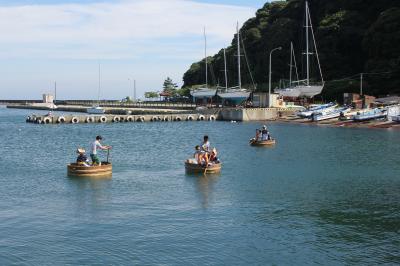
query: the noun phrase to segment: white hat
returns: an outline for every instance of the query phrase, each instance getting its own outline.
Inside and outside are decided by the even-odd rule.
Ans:
[[[77,151],[77,153],[81,154],[86,152],[85,149],[81,148],[78,148]]]

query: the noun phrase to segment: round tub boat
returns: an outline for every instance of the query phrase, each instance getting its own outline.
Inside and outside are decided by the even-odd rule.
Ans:
[[[271,146],[275,145],[276,141],[275,139],[271,139],[271,140],[258,141],[252,140],[250,141],[250,145],[253,146]]]
[[[218,173],[220,172],[222,167],[222,163],[213,164],[207,167],[200,165],[196,163],[191,163],[188,159],[185,163],[185,166],[186,172],[191,173]]]
[[[68,176],[73,177],[111,177],[112,175],[112,163],[102,162],[103,163],[99,166],[90,166],[90,167],[79,165],[75,163],[72,163],[67,166],[67,170]]]

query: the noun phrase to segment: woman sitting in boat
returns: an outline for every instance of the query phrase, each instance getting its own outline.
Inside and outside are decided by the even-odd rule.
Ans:
[[[259,141],[261,138],[261,130],[257,129],[256,130],[256,134],[254,139],[252,140]]]
[[[210,161],[209,159],[210,163],[211,163],[215,164],[220,163],[220,162],[217,156],[218,154],[217,149],[214,147],[212,150],[211,154],[210,155]]]
[[[266,125],[265,124],[262,128],[261,133],[262,136],[261,137],[262,141],[270,140],[271,139],[270,136],[269,132]]]
[[[83,166],[90,167],[88,158],[87,157],[85,153],[87,151],[83,150],[85,149],[79,148],[77,150],[78,155],[77,160],[76,159],[78,165]]]

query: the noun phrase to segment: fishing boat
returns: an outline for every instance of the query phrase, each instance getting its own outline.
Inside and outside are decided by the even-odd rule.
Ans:
[[[324,85],[324,81],[321,68],[317,47],[314,33],[311,18],[308,2],[307,0],[305,3],[305,22],[304,29],[305,27],[306,50],[304,54],[306,57],[306,78],[303,80],[299,80],[297,74],[297,81],[292,81],[291,77],[290,80],[289,88],[277,90],[274,91],[282,96],[293,97],[304,97],[311,98],[321,93],[323,89]],[[310,56],[315,54],[318,65],[319,75],[320,73],[321,82],[311,82],[310,77]],[[295,61],[293,45],[291,45],[291,52],[290,75],[291,75],[293,66],[296,67],[296,73],[297,73],[296,61]],[[314,52],[310,51],[310,32],[312,39],[312,44],[314,47]],[[294,59],[294,66],[292,58]]]
[[[351,111],[351,108],[347,107],[343,107],[339,108],[336,108],[332,110],[324,112],[314,112],[311,117],[312,121],[321,121],[336,118],[338,118],[342,116],[345,116],[345,114]]]
[[[400,115],[396,115],[398,116],[393,116],[391,117],[393,122],[395,122],[400,123]]]
[[[373,120],[387,117],[387,113],[388,113],[386,109],[376,108],[365,111],[361,111],[357,113],[357,114],[353,116],[353,121],[359,122]]]
[[[275,139],[265,140],[261,140],[255,141],[257,140],[254,139],[250,140],[250,145],[253,146],[257,146],[261,147],[272,146],[276,144],[276,140]]]
[[[98,91],[97,104],[91,107],[86,109],[86,112],[89,114],[103,114],[105,113],[105,109],[99,106],[100,98],[100,81],[101,83],[100,74],[100,63],[99,65],[98,74],[99,78],[98,83]]]
[[[112,175],[112,164],[108,162],[102,162],[102,164],[98,166],[87,166],[79,165],[75,163],[72,163],[67,166],[67,170],[68,176],[73,177],[104,177],[111,177]]]
[[[218,173],[220,172],[222,167],[222,163],[214,163],[206,167],[207,166],[200,165],[196,162],[190,159],[185,162],[185,169],[187,173]]]
[[[298,112],[297,115],[298,116],[302,118],[312,118],[310,117],[314,114],[312,113],[326,113],[332,111],[337,105],[336,103],[330,102],[332,103],[315,105],[310,105],[308,109],[307,110]]]

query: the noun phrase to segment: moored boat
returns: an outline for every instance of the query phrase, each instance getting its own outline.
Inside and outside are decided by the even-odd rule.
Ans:
[[[112,163],[102,162],[102,164],[98,166],[87,166],[79,165],[75,163],[72,163],[67,166],[67,170],[68,176],[73,177],[100,177],[98,178],[105,177],[111,177],[112,175]]]
[[[387,117],[387,110],[385,109],[377,108],[362,112],[358,112],[354,117],[353,115],[353,121],[359,122],[363,121],[367,121],[377,119],[383,118]]]
[[[314,113],[322,113],[324,114],[333,110],[337,105],[336,103],[330,102],[332,103],[318,105],[314,105],[310,106],[307,110],[303,111],[297,113],[297,116],[304,118],[310,118],[313,114]]]
[[[253,146],[272,146],[276,144],[276,140],[275,139],[265,140],[261,140],[257,141],[253,139],[250,141],[250,145]]]
[[[202,165],[200,165],[190,160],[187,160],[185,163],[185,168],[187,173],[218,173],[220,172],[222,167],[222,163],[214,163],[206,167]]]
[[[86,109],[88,110],[86,110],[88,114],[103,114],[105,113],[105,109],[99,106],[94,106],[92,107]]]
[[[314,121],[321,121],[336,118],[338,118],[345,115],[347,112],[351,111],[351,108],[347,107],[343,107],[341,108],[337,108],[330,111],[325,112],[314,112],[312,115],[311,119]]]
[[[400,123],[400,115],[396,115],[398,116],[393,116],[391,117],[393,122],[395,122]]]

